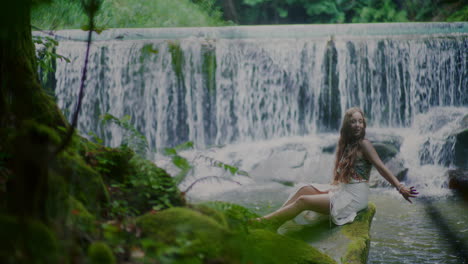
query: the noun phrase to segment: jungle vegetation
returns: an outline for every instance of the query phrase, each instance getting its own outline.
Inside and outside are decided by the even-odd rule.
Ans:
[[[266,24],[308,24],[331,23],[362,23],[385,22],[443,22],[468,21],[468,4],[466,0],[413,0],[409,1],[395,0],[263,0],[180,0],[176,1],[168,0],[103,0],[102,5],[96,16],[96,27],[101,28],[171,27],[191,27]],[[82,28],[86,23],[86,16],[80,10],[80,0],[55,0],[48,4],[35,5],[32,10],[31,24],[39,29],[73,29]]]

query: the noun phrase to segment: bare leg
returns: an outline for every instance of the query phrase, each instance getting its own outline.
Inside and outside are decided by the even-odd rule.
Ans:
[[[300,196],[293,202],[279,209],[278,210],[263,217],[260,219],[272,220],[276,222],[282,223],[293,218],[303,211],[305,210],[309,210],[325,214],[329,214],[330,210],[330,200],[328,194],[317,194],[313,195],[304,195]]]
[[[300,196],[304,195],[308,195],[325,194],[329,192],[321,192],[317,189],[312,186],[305,186],[301,188],[294,194],[294,195],[281,206],[281,208],[286,206],[292,203],[297,200]]]

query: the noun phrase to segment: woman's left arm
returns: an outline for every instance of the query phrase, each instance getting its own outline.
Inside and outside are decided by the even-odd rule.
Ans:
[[[414,198],[417,194],[415,187],[407,188],[402,184],[398,180],[384,164],[381,160],[378,154],[370,141],[366,139],[361,141],[360,146],[364,156],[374,165],[377,170],[389,183],[393,185],[408,202],[412,203],[409,197]]]

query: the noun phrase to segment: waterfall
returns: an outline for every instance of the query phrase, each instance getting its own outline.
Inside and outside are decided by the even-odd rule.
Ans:
[[[361,106],[366,113],[371,127],[396,128],[411,127],[415,116],[429,111],[434,107],[468,107],[468,23],[410,24],[347,25],[318,27],[312,26],[241,27],[188,29],[160,29],[110,30],[97,37],[92,46],[85,96],[78,128],[84,133],[92,132],[103,138],[108,145],[120,145],[123,135],[119,129],[100,125],[99,116],[107,112],[117,117],[129,115],[132,123],[148,140],[153,149],[176,145],[186,141],[193,141],[198,147],[253,141],[337,131],[344,111],[351,106]],[[75,31],[58,31],[58,35],[66,36],[60,42],[57,53],[69,58],[71,62],[57,61],[56,80],[56,96],[59,105],[69,119],[76,104],[85,46],[83,41],[72,40],[84,35]]]

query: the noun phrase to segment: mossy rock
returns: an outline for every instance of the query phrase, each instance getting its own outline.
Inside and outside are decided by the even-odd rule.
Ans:
[[[68,217],[69,213],[69,204],[68,200],[69,196],[68,192],[69,188],[62,175],[57,174],[56,172],[51,170],[48,176],[48,194],[46,207],[47,217],[51,220],[60,225],[62,224],[64,220]]]
[[[369,203],[368,208],[359,212],[355,219],[352,223],[341,226],[337,226],[331,223],[328,216],[316,217],[310,224],[304,225],[298,224],[292,221],[288,222],[279,229],[279,233],[298,239],[305,241],[325,254],[329,255],[338,263],[366,263],[370,247],[370,233],[371,223],[377,207],[372,203]]]
[[[67,221],[67,225],[70,229],[79,231],[83,234],[85,234],[97,236],[96,217],[89,212],[82,203],[74,198],[71,195],[68,199],[69,207],[69,212]]]
[[[212,218],[218,222],[218,223],[224,227],[229,228],[228,221],[223,213],[217,210],[212,208],[209,206],[205,204],[195,204],[197,205],[192,205],[191,208],[192,209],[204,215],[206,215]]]
[[[295,264],[293,263],[310,264],[315,263],[319,264],[336,263],[332,258],[322,253],[305,242],[285,236],[263,229],[255,229],[250,232],[244,244],[247,247],[242,260],[248,263],[282,264],[286,263]]]
[[[136,222],[137,226],[141,229],[142,237],[147,238],[151,238],[158,246],[153,249],[156,250],[170,246],[179,246],[185,249],[179,253],[181,258],[191,258],[200,254],[207,258],[216,258],[225,254],[224,247],[220,241],[224,241],[230,238],[232,234],[222,225],[212,218],[196,211],[185,208],[171,208],[154,214],[147,214],[138,218]],[[150,254],[156,254],[154,251]]]
[[[360,212],[352,223],[344,226],[341,231],[343,234],[351,240],[351,242],[348,247],[346,254],[343,259],[341,263],[367,263],[367,260],[370,247],[370,229],[373,218],[376,211],[376,207],[374,203],[369,203],[368,208]]]
[[[93,213],[99,214],[104,204],[106,204],[109,200],[109,194],[100,174],[85,163],[85,161],[78,154],[67,151],[58,156],[54,167],[57,174],[63,175],[70,191],[70,195],[74,196],[78,200],[83,203],[84,206]]]
[[[137,218],[137,225],[142,233],[142,244],[146,255],[150,255],[162,257],[171,257],[175,263],[266,263],[270,264],[297,263],[335,263],[331,258],[323,254],[306,243],[302,241],[280,235],[265,229],[245,228],[244,231],[228,229],[222,218],[230,218],[223,213],[204,204],[195,206],[194,210],[186,208],[172,208],[153,214],[148,214]],[[225,203],[224,207],[227,211],[242,208],[247,211],[244,207]],[[219,207],[224,203],[216,202],[215,204]]]
[[[58,263],[58,244],[55,236],[48,227],[38,221],[19,218],[7,215],[0,215],[0,263],[33,263],[41,264]]]
[[[245,231],[249,223],[249,220],[255,218],[259,217],[259,215],[254,213],[242,206],[235,204],[226,202],[216,201],[209,201],[211,202],[206,202],[199,205],[206,207],[216,210],[224,215],[228,225],[230,229],[235,230],[243,230]]]
[[[88,251],[88,259],[90,264],[115,264],[116,260],[114,255],[109,247],[106,243],[98,241],[99,242],[94,242],[89,246]]]

